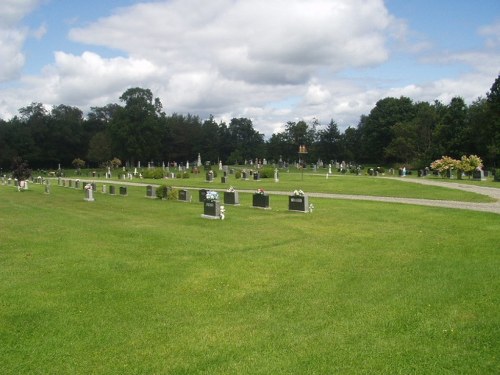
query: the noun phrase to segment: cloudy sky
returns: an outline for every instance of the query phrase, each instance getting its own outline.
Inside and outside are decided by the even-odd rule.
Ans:
[[[87,112],[90,107],[119,102],[119,96],[129,87],[149,88],[163,102],[165,113],[197,114],[203,119],[212,114],[217,120],[228,121],[233,117],[251,118],[255,128],[267,136],[283,129],[287,121],[316,119],[325,126],[332,118],[342,128],[357,125],[360,115],[368,114],[378,100],[385,97],[406,95],[416,101],[441,101],[447,104],[453,96],[462,96],[468,103],[487,93],[500,71],[500,0],[177,0],[155,1],[125,0],[3,0],[0,21],[0,118],[10,119],[20,108],[39,101],[49,106],[61,104],[76,106]]]

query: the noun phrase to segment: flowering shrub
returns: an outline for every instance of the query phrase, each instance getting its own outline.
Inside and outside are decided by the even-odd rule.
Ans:
[[[219,196],[217,192],[215,191],[207,191],[205,198],[206,201],[215,201],[219,199]]]
[[[478,169],[483,167],[483,164],[481,158],[475,155],[465,156],[464,154],[458,164],[458,168],[462,170],[470,177],[474,171]]]
[[[227,192],[235,192],[235,190],[233,186],[230,186],[227,190]]]
[[[431,168],[438,171],[442,177],[444,176],[448,170],[455,169],[460,170],[466,173],[470,177],[473,171],[484,166],[483,165],[481,158],[475,155],[466,156],[462,155],[461,160],[457,160],[447,156],[444,156],[440,159],[438,159],[431,163]]]
[[[438,171],[442,177],[446,174],[448,170],[455,169],[459,166],[459,161],[447,156],[442,156],[442,158],[438,159],[431,163],[431,168]]]
[[[301,190],[294,190],[293,193],[294,196],[304,196],[304,192]]]
[[[260,189],[257,189],[256,193],[259,194],[264,195],[265,193],[265,192],[262,188],[258,188]]]

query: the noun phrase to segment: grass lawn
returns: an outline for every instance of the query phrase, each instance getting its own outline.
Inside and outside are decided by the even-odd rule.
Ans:
[[[233,175],[229,175],[229,183],[221,183],[221,172],[217,171],[218,175],[211,184],[206,182],[205,173],[196,174],[190,174],[190,178],[184,179],[148,180],[135,178],[132,182],[137,182],[199,188],[226,189],[230,184],[238,190],[254,190],[261,188],[267,191],[286,191],[290,192],[297,189],[301,189],[305,192],[313,192],[392,197],[426,199],[464,201],[482,203],[495,201],[490,197],[470,192],[438,186],[431,186],[405,182],[405,179],[417,178],[408,176],[403,179],[366,176],[345,175],[335,174],[326,180],[326,174],[312,173],[306,173],[302,174],[293,168],[289,173],[281,170],[279,183],[275,182],[273,178],[264,178],[259,181],[236,179]],[[120,182],[117,172],[112,180],[94,179],[107,184]],[[486,181],[468,181],[468,183],[483,186],[489,186]],[[71,176],[71,178],[79,178],[83,180],[94,180],[86,175],[88,171],[81,176]],[[495,187],[500,187],[500,183],[490,182]],[[434,180],[444,180],[435,178],[428,177]]]
[[[43,194],[43,186],[31,184],[29,191],[19,193],[12,187],[0,186],[0,359],[3,374],[60,374],[73,373],[126,374],[269,374],[444,373],[499,374],[500,331],[499,214],[373,202],[313,199],[313,214],[287,212],[287,196],[271,196],[271,211],[250,208],[251,194],[241,194],[239,207],[226,206],[226,221],[201,219],[202,204],[146,199],[144,187],[130,187],[128,197],[96,193],[96,202],[85,202],[83,191],[53,185],[51,195]],[[314,177],[310,177],[311,190],[291,180],[289,188],[313,191]]]

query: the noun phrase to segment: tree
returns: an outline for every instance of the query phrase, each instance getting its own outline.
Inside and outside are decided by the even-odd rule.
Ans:
[[[361,132],[361,138],[363,146],[363,154],[362,156],[365,161],[378,162],[382,162],[387,161],[387,157],[384,153],[384,151],[392,141],[393,133],[392,128],[398,123],[409,121],[414,117],[415,109],[411,99],[405,97],[395,98],[389,97],[378,101],[368,116],[362,118],[360,122],[359,128]]]
[[[468,147],[467,146],[468,140],[466,134],[467,106],[462,98],[458,97],[453,97],[449,105],[445,107],[444,114],[435,130],[434,138],[438,146],[439,152],[441,154],[447,154],[458,159],[462,154],[467,152]]]
[[[341,135],[336,122],[332,119],[326,129],[319,131],[318,150],[319,154],[323,159],[328,160],[333,160],[341,158]]]
[[[108,160],[112,157],[112,144],[111,140],[106,131],[102,131],[95,134],[90,140],[88,149],[87,158],[91,161],[97,163],[102,163]]]
[[[31,176],[32,172],[32,171],[29,167],[28,162],[20,157],[15,157],[12,161],[11,169],[12,171],[12,176],[19,181],[22,181],[27,179]]]
[[[415,116],[410,120],[403,122],[399,122],[392,127],[392,140],[385,150],[386,159],[396,161],[421,167],[426,166],[433,160],[432,149],[432,136],[438,120],[434,107],[425,102],[415,104]]]
[[[119,100],[125,103],[124,107],[117,108],[109,125],[108,129],[112,140],[114,153],[122,159],[133,162],[137,160],[153,160],[159,156],[161,152],[161,138],[160,118],[163,117],[161,102],[157,99],[153,99],[152,93],[149,89],[135,88],[130,88],[123,93]]]
[[[221,159],[220,146],[221,146],[219,126],[214,120],[213,116],[211,116],[201,124],[199,141],[199,145],[196,147],[206,160],[216,161]]]
[[[489,134],[488,138],[484,139],[484,144],[486,147],[486,155],[489,162],[496,166],[500,164],[500,74],[499,74],[487,95],[487,110],[488,116],[487,123],[484,124],[485,129],[485,133]]]
[[[257,132],[253,127],[252,120],[245,118],[233,118],[230,123],[228,129],[229,138],[232,146],[233,146],[232,155],[233,155],[232,159],[234,160],[236,154],[240,159],[237,161],[247,160],[263,156],[264,152],[263,143],[264,145],[263,135]]]
[[[199,138],[201,131],[201,121],[199,117],[189,114],[186,116],[174,113],[173,115],[169,116],[165,119],[166,127],[164,134],[164,148],[166,151],[165,156],[167,160],[176,161],[180,163],[187,161],[194,160],[199,152],[201,153],[199,147],[200,143]],[[207,160],[205,156],[202,157]]]
[[[77,108],[64,105],[59,105],[53,107],[47,121],[47,135],[45,145],[46,159],[48,163],[54,166],[58,163],[65,165],[69,165],[76,155],[85,155],[87,152],[88,143],[83,134],[83,114],[81,110]]]
[[[85,161],[79,158],[75,158],[71,163],[75,169],[80,169],[84,167],[86,163],[85,162]]]
[[[281,132],[279,133],[274,133],[270,138],[267,143],[267,150],[266,154],[267,159],[272,160],[279,161],[280,159],[288,161],[288,154],[289,146],[286,139],[286,135]]]

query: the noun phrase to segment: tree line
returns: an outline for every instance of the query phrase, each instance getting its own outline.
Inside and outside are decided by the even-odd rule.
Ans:
[[[121,95],[120,102],[92,108],[86,116],[79,108],[60,104],[48,110],[40,103],[33,103],[18,110],[19,114],[8,121],[0,120],[0,167],[7,169],[15,158],[28,161],[32,168],[55,168],[60,164],[68,168],[75,158],[83,159],[92,167],[100,166],[115,158],[134,164],[138,162],[178,162],[195,161],[199,152],[205,160],[235,164],[258,158],[276,162],[280,160],[291,162],[298,160],[299,146],[306,146],[308,153],[302,156],[307,162],[341,160],[384,165],[405,165],[416,168],[422,168],[444,155],[458,159],[465,154],[479,156],[489,168],[500,165],[500,74],[486,95],[467,105],[461,97],[455,97],[447,104],[439,102],[415,102],[407,97],[389,97],[379,100],[369,114],[362,115],[357,126],[349,126],[342,133],[333,118],[326,126],[316,121],[287,121],[282,132],[275,133],[267,140],[254,127],[249,118],[234,118],[228,123],[215,121],[212,116],[204,120],[195,115],[165,114],[161,101],[148,88],[130,88]]]

